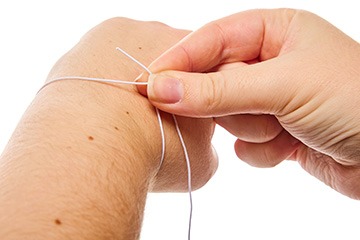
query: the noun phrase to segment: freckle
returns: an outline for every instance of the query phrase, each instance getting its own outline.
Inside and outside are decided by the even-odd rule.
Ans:
[[[55,219],[55,221],[54,221],[56,225],[61,225],[62,223],[59,219]]]
[[[119,128],[115,126],[115,128],[114,126],[115,130],[119,130]]]
[[[137,48],[140,50],[143,48],[140,46]]]
[[[94,140],[94,137],[90,136],[87,138],[91,141]]]
[[[71,146],[67,146],[66,149],[70,149],[69,150],[73,148]]]

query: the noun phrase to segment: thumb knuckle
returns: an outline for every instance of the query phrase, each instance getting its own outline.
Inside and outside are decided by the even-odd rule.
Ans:
[[[201,100],[201,105],[205,108],[202,110],[206,113],[209,113],[215,110],[215,109],[219,109],[223,103],[225,94],[225,82],[223,76],[221,72],[216,72],[218,73],[213,73],[205,74],[204,77],[201,82],[200,96]]]

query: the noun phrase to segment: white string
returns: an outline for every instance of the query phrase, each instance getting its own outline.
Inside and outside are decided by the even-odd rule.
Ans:
[[[173,113],[172,115],[178,135],[183,149],[186,161],[188,174],[188,185],[190,204],[190,214],[189,219],[188,236],[188,240],[190,240],[191,236],[191,232],[192,214],[193,206],[192,199],[191,178],[191,170],[190,161],[188,155],[187,149],[180,130],[176,117]],[[141,63],[133,57],[120,48],[119,47],[115,48],[120,51],[139,65],[144,69],[152,76],[152,72],[146,67]],[[160,127],[162,127],[161,118],[159,112],[157,108],[155,108],[158,115]],[[162,137],[163,141],[164,141],[165,137]],[[162,156],[161,164],[163,160],[163,157]],[[163,133],[165,131],[162,131],[162,135]],[[164,152],[163,155],[161,155],[164,156]],[[165,144],[164,142],[162,143]]]
[[[191,178],[191,168],[186,146],[181,133],[177,120],[174,114],[172,115],[178,135],[183,149],[186,161],[187,166],[188,178],[188,186],[190,202],[190,214],[189,219],[188,236],[188,240],[190,240],[191,232],[192,215],[193,207],[192,199]],[[50,84],[58,81],[69,80],[81,80],[98,82],[113,83],[127,84],[136,85],[147,85],[147,82],[133,82],[118,80],[97,78],[81,77],[73,76],[75,77],[61,77],[53,79],[42,86],[38,92],[39,92],[44,88]],[[160,169],[164,160],[165,152],[165,139],[164,128],[162,122],[161,116],[159,110],[155,108],[159,124],[161,134],[162,144],[162,150],[160,162],[158,171]],[[144,69],[151,75],[152,73],[150,70],[137,60],[119,47],[115,49],[117,49]]]
[[[79,77],[75,76],[77,77],[61,77],[53,79],[42,86],[38,92],[39,92],[44,88],[50,84],[57,81],[68,80],[82,80],[98,82],[113,83],[129,84],[134,85],[146,85],[149,83],[145,82],[131,82],[119,80],[107,79],[94,78],[84,77]]]
[[[178,125],[177,120],[174,114],[172,114],[173,118],[176,128],[179,138],[183,147],[184,153],[186,160],[188,172],[188,186],[190,202],[190,213],[189,222],[188,235],[188,239],[190,240],[191,227],[192,217],[192,210],[193,206],[192,199],[191,178],[191,172],[190,163],[186,147],[180,129]]]
[[[164,128],[162,122],[161,116],[159,111],[158,108],[155,108],[159,123],[159,126],[161,130],[162,147],[162,150],[160,162],[158,171],[158,173],[162,165],[164,159],[165,153],[165,141]]]
[[[152,72],[140,62],[129,54],[120,48],[118,46],[116,49],[123,53],[125,55],[139,65],[144,69],[145,69],[151,76]]]

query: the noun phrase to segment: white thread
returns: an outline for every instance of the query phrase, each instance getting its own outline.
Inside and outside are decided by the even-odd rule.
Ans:
[[[172,114],[176,129],[180,140],[183,147],[184,153],[186,159],[188,172],[188,186],[190,202],[190,215],[189,222],[188,239],[190,240],[191,227],[192,215],[192,210],[193,206],[192,199],[191,178],[191,172],[190,163],[187,151],[184,140],[183,139],[177,120],[174,114]]]
[[[193,205],[192,200],[191,178],[191,169],[190,162],[185,144],[176,118],[174,114],[172,114],[172,115],[177,132],[184,152],[185,159],[186,159],[188,175],[188,186],[190,202],[190,214],[189,219],[188,236],[188,240],[190,240],[191,236],[191,232],[192,214]],[[152,76],[152,72],[146,67],[138,61],[133,57],[120,48],[119,47],[115,48],[120,51],[139,65],[144,69]],[[162,126],[161,119],[159,112],[157,108],[155,108],[157,112],[160,126]],[[166,137],[161,138],[164,140],[165,138]],[[161,164],[163,160],[163,158],[162,157]],[[164,152],[163,155],[161,156],[164,156]],[[162,143],[165,144],[165,142]],[[164,132],[163,130],[162,133]]]
[[[137,60],[129,54],[120,48],[118,46],[116,49],[118,50],[128,57],[143,68],[144,69],[151,75],[152,73],[150,70]]]
[[[52,80],[46,83],[42,86],[38,92],[39,92],[45,87],[52,83],[57,81],[68,80],[82,80],[98,82],[113,83],[129,84],[134,85],[146,85],[149,83],[145,82],[131,82],[118,80],[108,79],[93,78],[85,77],[61,77],[53,79]]]
[[[188,186],[190,202],[190,212],[189,221],[188,236],[188,240],[190,240],[191,234],[192,213],[193,207],[192,199],[191,176],[191,169],[190,162],[185,144],[176,118],[174,114],[172,114],[173,119],[184,153],[186,161],[188,174]],[[38,93],[44,88],[50,84],[54,82],[65,80],[81,80],[99,82],[112,83],[116,83],[136,85],[147,85],[147,82],[131,82],[118,80],[83,77],[78,77],[64,77],[56,78],[44,84],[40,89]],[[161,116],[159,110],[155,108],[159,123],[161,133],[162,145],[162,151],[161,158],[158,170],[159,171],[162,165],[164,159],[165,153],[165,141],[164,128],[162,122]],[[128,57],[144,69],[151,75],[153,73],[149,69],[133,57],[120,48],[118,46],[116,49],[118,50]]]
[[[164,159],[165,155],[165,139],[164,130],[161,117],[160,113],[158,109],[159,108],[155,108],[159,123],[159,124],[161,131],[162,147],[162,152],[159,166],[158,173],[160,169]]]

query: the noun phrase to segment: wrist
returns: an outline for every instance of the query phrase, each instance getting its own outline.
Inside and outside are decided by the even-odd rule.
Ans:
[[[95,145],[102,154],[111,155],[115,158],[118,153],[125,154],[129,157],[138,159],[136,163],[137,167],[144,166],[150,177],[156,170],[160,162],[161,152],[161,136],[156,115],[155,110],[149,103],[147,99],[141,96],[134,90],[133,86],[128,86],[98,83],[75,80],[55,83],[47,89],[43,89],[45,96],[45,100],[39,100],[39,102],[47,102],[48,109],[43,109],[44,112],[49,112],[56,111],[56,115],[50,114],[48,121],[54,124],[59,124],[59,127],[69,128],[68,133],[63,135],[67,137],[70,134],[76,129],[79,134],[83,135],[82,148],[85,149],[91,144]],[[68,143],[65,139],[63,142]]]
[[[146,196],[151,180],[157,171],[161,152],[161,140],[156,118],[151,106],[139,109],[134,107],[134,103],[144,106],[141,100],[133,100],[131,91],[101,84],[69,81],[55,84],[44,89],[40,92],[23,117],[2,157],[2,163],[9,166],[1,169],[7,169],[9,173],[6,178],[0,179],[0,188],[10,193],[0,200],[3,207],[0,212],[16,209],[23,214],[21,216],[13,215],[13,221],[24,222],[18,226],[28,226],[25,222],[33,222],[35,218],[47,222],[43,223],[35,222],[39,225],[31,226],[33,230],[40,226],[46,226],[49,232],[60,231],[81,237],[74,226],[82,230],[86,229],[88,236],[99,236],[103,233],[117,232],[128,239],[135,239],[140,229]],[[139,115],[138,110],[150,116],[145,119],[134,117]],[[153,128],[141,133],[145,123]],[[9,230],[17,225],[9,222]],[[32,209],[26,209],[26,204],[32,204]],[[26,203],[16,200],[29,199]],[[21,196],[26,192],[31,197]],[[132,229],[131,236],[126,232]],[[25,233],[27,228],[20,230]]]

